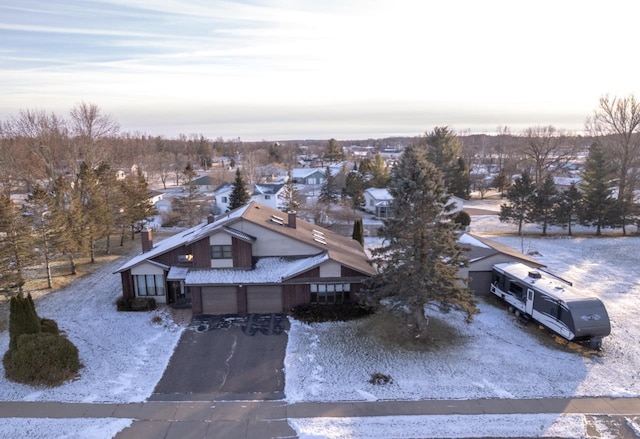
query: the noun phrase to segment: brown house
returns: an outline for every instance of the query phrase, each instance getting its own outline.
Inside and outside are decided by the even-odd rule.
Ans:
[[[154,246],[150,231],[143,232],[143,253],[130,260],[116,271],[121,274],[124,297],[154,297],[158,303],[166,303],[192,307],[194,314],[287,313],[295,305],[308,303],[333,304],[352,302],[357,298],[365,280],[376,273],[362,247],[357,241],[337,234],[297,218],[295,213],[284,214],[280,211],[252,201],[247,205],[168,238]]]

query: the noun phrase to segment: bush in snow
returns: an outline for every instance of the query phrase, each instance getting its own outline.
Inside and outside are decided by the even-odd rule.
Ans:
[[[390,375],[383,374],[378,372],[376,372],[371,374],[371,379],[370,377],[369,383],[376,385],[392,384],[394,382],[393,381]]]
[[[75,377],[80,367],[79,357],[77,348],[66,337],[43,332],[33,334],[23,334],[18,337],[17,349],[8,351],[4,359],[5,373],[8,379],[19,382],[32,385],[39,385],[56,386],[71,378]]]
[[[124,298],[122,297],[117,300],[117,311],[149,311],[157,309],[155,298],[149,297]]]
[[[60,335],[57,323],[49,319],[40,319],[36,313],[33,301],[30,295],[25,298],[21,296],[12,297],[10,307],[10,340],[9,349],[2,358],[6,377],[11,380],[32,385],[46,385],[55,386],[76,375],[80,367],[79,357],[77,349],[69,340]]]
[[[292,316],[298,320],[306,323],[334,321],[347,321],[357,319],[372,314],[374,309],[353,303],[349,304],[335,305],[328,305],[306,304],[295,306],[292,310]]]

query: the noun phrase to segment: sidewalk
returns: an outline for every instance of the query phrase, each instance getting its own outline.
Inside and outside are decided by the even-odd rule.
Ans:
[[[640,415],[640,398],[580,398],[576,399],[538,399],[518,400],[496,399],[461,400],[393,401],[322,403],[313,402],[289,404],[283,401],[248,402],[151,402],[124,404],[63,403],[55,402],[0,402],[0,418],[119,418],[134,419],[133,424],[117,435],[117,439],[142,438],[235,438],[295,438],[295,433],[286,420],[290,418],[437,415],[507,414],[580,414],[616,417]]]

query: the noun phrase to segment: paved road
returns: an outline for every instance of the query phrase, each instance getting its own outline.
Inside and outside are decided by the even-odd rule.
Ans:
[[[97,404],[42,402],[0,402],[0,418],[16,417],[33,418],[133,418],[137,421],[117,435],[116,439],[139,439],[154,438],[175,439],[200,438],[251,439],[274,438],[295,438],[295,431],[288,425],[288,419],[322,417],[347,417],[421,415],[524,414],[586,414],[588,438],[638,439],[627,424],[625,418],[640,419],[640,398],[582,398],[578,399],[545,399],[511,400],[497,399],[459,400],[397,401],[288,404],[282,401],[242,402],[168,402],[156,401],[132,404]]]
[[[269,400],[280,400],[284,398],[284,358],[286,353],[288,320],[281,315],[251,315],[244,317],[223,317],[215,316],[195,318],[188,329],[184,331],[172,357],[150,400],[155,401]]]

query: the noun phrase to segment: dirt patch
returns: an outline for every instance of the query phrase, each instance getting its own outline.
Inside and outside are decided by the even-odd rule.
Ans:
[[[444,350],[464,345],[467,341],[468,337],[460,333],[457,328],[451,325],[442,318],[430,317],[426,336],[418,338],[414,337],[404,318],[392,312],[383,310],[365,319],[359,328],[358,337],[369,337],[382,347],[389,349],[399,349],[411,351],[430,352]]]

